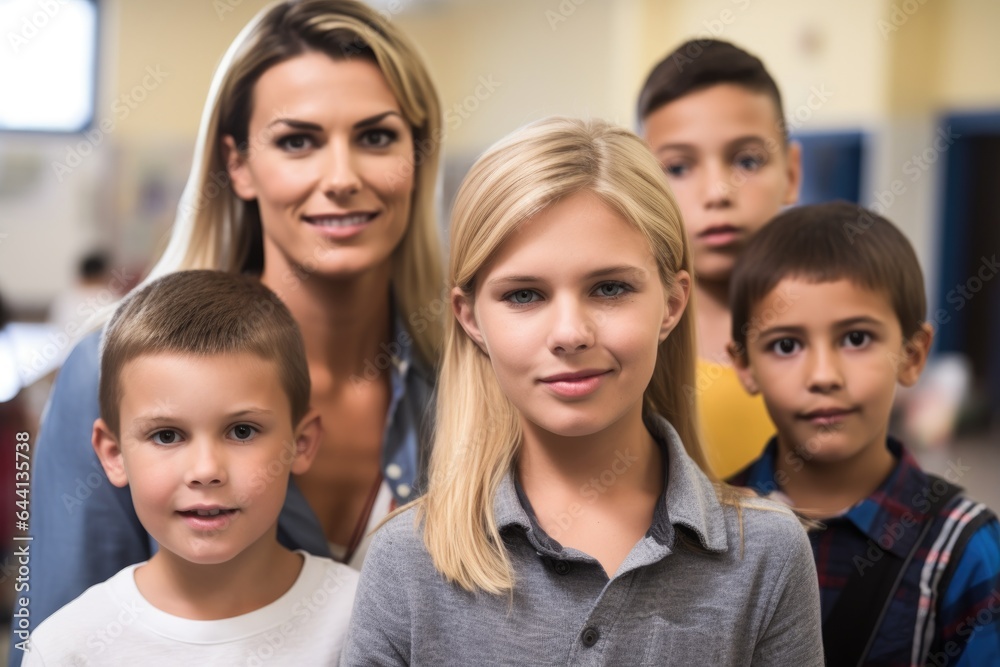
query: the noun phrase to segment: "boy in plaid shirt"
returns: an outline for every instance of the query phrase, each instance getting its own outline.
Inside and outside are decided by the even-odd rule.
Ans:
[[[818,572],[827,663],[833,665],[1000,665],[1000,526],[992,511],[964,495],[958,485],[966,468],[956,459],[942,478],[924,473],[899,442],[888,435],[888,421],[897,384],[909,387],[917,381],[931,347],[933,330],[927,321],[923,277],[911,244],[889,221],[856,205],[840,202],[791,209],[755,234],[735,267],[730,296],[733,318],[731,353],[742,383],[752,393],[761,393],[777,429],[762,456],[729,481],[780,499],[820,525],[810,535]]]

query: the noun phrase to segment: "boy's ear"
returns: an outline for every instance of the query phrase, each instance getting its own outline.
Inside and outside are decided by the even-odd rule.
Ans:
[[[114,486],[122,488],[128,485],[122,452],[118,438],[114,435],[104,420],[99,418],[94,423],[92,435],[92,445],[109,480]]]
[[[730,342],[727,346],[727,351],[732,362],[738,378],[743,387],[749,394],[754,395],[758,394],[760,390],[752,369],[749,364],[748,354],[745,346],[740,346],[734,342]]]
[[[290,469],[292,474],[303,474],[309,469],[318,452],[323,432],[320,413],[314,409],[310,409],[300,422],[295,432],[295,450]]]
[[[676,326],[684,313],[691,295],[692,283],[690,275],[687,271],[681,270],[675,274],[673,289],[667,294],[666,307],[659,334],[659,341],[662,343]]]
[[[786,149],[786,153],[787,185],[783,202],[784,205],[793,205],[797,203],[801,186],[802,170],[802,155],[801,144],[795,141],[790,141]]]
[[[223,137],[222,151],[228,174],[234,191],[240,198],[248,201],[256,199],[257,193],[249,169],[246,156],[238,150],[233,136],[227,135]]]
[[[465,293],[461,288],[456,286],[451,293],[451,303],[455,317],[467,334],[487,356],[489,356],[488,347],[475,316],[474,303],[473,298]]]
[[[904,341],[903,352],[897,368],[897,379],[900,384],[906,387],[913,386],[918,380],[927,361],[933,341],[933,329],[926,321],[920,328],[908,341]]]

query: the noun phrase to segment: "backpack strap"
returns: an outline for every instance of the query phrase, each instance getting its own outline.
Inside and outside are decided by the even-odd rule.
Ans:
[[[882,556],[871,567],[855,570],[847,581],[823,626],[823,642],[827,665],[838,667],[862,664],[869,652],[886,613],[908,567],[921,545],[926,539],[935,519],[941,511],[962,489],[941,479],[946,490],[931,503],[921,527],[921,531],[905,559],[883,549]],[[928,475],[932,482],[939,480],[936,476]]]
[[[985,508],[964,526],[956,541],[951,553],[949,562],[942,575],[938,589],[942,592],[947,591],[951,583],[967,544],[978,530],[997,517],[989,508]]]
[[[980,502],[982,509],[970,520],[963,526],[950,552],[948,562],[935,588],[938,593],[936,605],[940,605],[946,592],[948,591],[965,550],[972,537],[986,524],[997,519],[996,514]],[[933,651],[941,640],[941,636],[936,636],[930,650]]]

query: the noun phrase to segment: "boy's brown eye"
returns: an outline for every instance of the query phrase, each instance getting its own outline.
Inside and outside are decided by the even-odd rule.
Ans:
[[[232,428],[233,436],[238,440],[247,440],[253,437],[256,431],[252,426],[245,424],[239,424]]]
[[[851,347],[862,347],[870,340],[870,334],[860,331],[855,331],[847,334],[846,341]]]

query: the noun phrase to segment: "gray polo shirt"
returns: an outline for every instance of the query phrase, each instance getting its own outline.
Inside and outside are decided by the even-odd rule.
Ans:
[[[512,608],[506,595],[472,594],[444,581],[431,563],[412,509],[392,519],[375,535],[362,571],[350,630],[341,665],[759,665],[796,666],[823,665],[817,576],[808,539],[797,519],[781,506],[752,498],[743,512],[742,533],[736,510],[719,504],[712,484],[686,454],[674,429],[662,418],[647,424],[666,454],[666,488],[656,508],[651,527],[610,579],[596,560],[578,550],[562,547],[540,528],[511,473],[503,483],[495,499],[495,515],[516,573]]]

